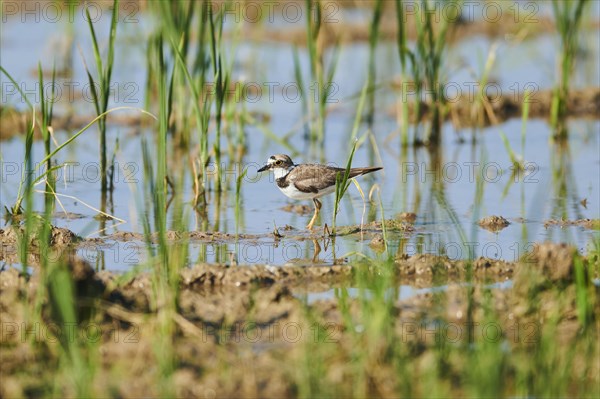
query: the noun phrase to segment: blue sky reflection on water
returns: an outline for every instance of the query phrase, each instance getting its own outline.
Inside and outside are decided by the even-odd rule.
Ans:
[[[546,120],[529,119],[525,148],[521,148],[521,119],[513,119],[481,130],[472,145],[470,129],[457,131],[448,122],[444,127],[444,141],[434,169],[431,154],[424,148],[401,150],[394,110],[397,96],[390,84],[398,75],[399,68],[395,43],[381,43],[377,48],[377,75],[381,88],[376,97],[376,115],[373,129],[376,145],[365,144],[355,153],[354,166],[383,165],[384,171],[358,180],[366,193],[375,182],[379,186],[386,219],[403,212],[416,212],[415,232],[403,233],[407,252],[447,253],[451,258],[467,257],[458,243],[457,227],[432,190],[440,187],[448,207],[455,213],[469,241],[476,242],[475,255],[515,260],[529,243],[547,240],[571,242],[584,252],[598,232],[577,227],[544,227],[544,222],[551,218],[562,219],[599,218],[600,121],[577,119],[569,121],[570,138],[568,147],[562,150],[550,142],[551,130]],[[218,212],[211,202],[207,211],[211,226],[220,212],[219,231],[235,233],[235,179],[243,168],[249,169],[242,187],[239,233],[262,234],[272,231],[274,223],[302,228],[311,216],[300,216],[281,209],[291,201],[278,191],[270,174],[256,175],[256,171],[271,154],[289,152],[251,125],[246,128],[248,150],[241,165],[232,165],[228,157],[223,158],[227,190]],[[283,89],[295,82],[292,53],[288,44],[241,42],[237,48],[233,78],[259,86],[260,99],[242,104],[249,110],[270,114],[267,128],[281,137],[292,131],[289,141],[295,162],[317,161],[303,138],[301,103]],[[81,216],[69,219],[57,218],[54,222],[88,238],[98,236],[100,227],[96,212],[83,204],[98,207],[100,195],[98,176],[98,140],[96,128],[92,128],[55,158],[58,163],[68,162],[59,180],[58,191],[78,199],[62,197],[61,203],[67,211]],[[337,85],[327,120],[323,158],[332,163],[344,166],[349,149],[349,137],[356,106],[356,98],[366,77],[368,44],[355,43],[342,46],[338,70],[332,81]],[[127,222],[120,224],[108,222],[106,233],[118,231],[141,232],[139,204],[144,183],[140,148],[142,135],[152,141],[154,127],[134,128],[111,124],[108,139],[111,154],[119,137],[113,214]],[[2,32],[2,66],[29,89],[35,88],[37,63],[40,57],[45,66],[51,65],[50,57],[66,35],[66,26],[40,23],[22,23],[9,19]],[[533,84],[541,90],[553,87],[557,38],[544,34],[516,45],[506,42],[499,43],[497,63],[491,75],[503,92]],[[113,79],[117,82],[112,105],[144,106],[145,67],[144,35],[149,31],[148,21],[120,27]],[[272,240],[264,237],[258,244],[191,244],[190,263],[205,252],[208,261],[226,261],[233,252],[240,263],[287,264],[297,258],[311,258],[314,244],[309,240],[275,247]],[[472,37],[450,48],[445,78],[459,87],[469,87],[493,43],[486,37]],[[7,168],[22,167],[24,144],[21,137],[2,142],[3,175],[0,190],[2,205],[15,203],[20,175]],[[73,77],[60,82],[63,100],[56,107],[56,113],[72,112],[93,117],[93,105],[83,97],[72,104],[65,100],[68,86],[88,82],[77,49],[73,54]],[[136,262],[145,258],[142,242],[138,247],[115,241],[96,249],[105,252],[108,269],[127,270],[134,262],[126,262],[123,253],[136,254]],[[588,39],[590,55],[581,65],[575,85],[599,86],[598,71],[598,32],[591,32]],[[337,219],[337,225],[359,224],[364,204],[357,190],[352,185]],[[355,251],[377,256],[368,245],[371,235],[362,240],[354,236],[337,239],[336,256]],[[511,176],[511,161],[499,134],[504,132],[513,148],[530,166],[523,176]],[[512,224],[496,234],[475,226],[477,219],[491,215],[504,215]],[[78,22],[75,26],[74,45],[81,47],[88,63],[92,60],[86,26]],[[323,199],[322,221],[331,224],[333,197]],[[481,207],[475,206],[477,181],[484,179]],[[33,157],[39,161],[43,156],[43,143],[34,142]],[[378,206],[367,204],[366,214],[381,219]],[[5,94],[7,103],[24,107],[18,96]],[[298,50],[305,74],[308,68],[307,52]],[[324,264],[333,261],[330,248],[320,255]],[[59,143],[69,138],[69,132],[59,131],[55,136]],[[184,198],[192,198],[191,180],[187,179]],[[189,205],[190,230],[195,229],[195,217]],[[36,209],[42,209],[42,195],[36,195]],[[110,248],[118,248],[122,255],[110,257]],[[106,29],[98,28],[101,43]],[[364,134],[367,126],[362,126],[358,135]],[[181,161],[172,156],[172,166]],[[587,198],[587,209],[580,204]]]

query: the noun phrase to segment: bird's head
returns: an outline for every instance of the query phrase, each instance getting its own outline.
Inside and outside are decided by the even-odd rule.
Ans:
[[[280,168],[286,170],[295,165],[289,156],[284,154],[277,154],[269,157],[267,164],[258,170],[258,172],[262,172],[267,170]]]

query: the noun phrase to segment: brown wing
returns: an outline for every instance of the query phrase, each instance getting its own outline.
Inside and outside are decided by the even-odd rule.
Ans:
[[[288,179],[293,182],[293,183],[298,190],[308,193],[316,193],[321,190],[330,186],[335,185],[337,173],[344,170],[339,168],[334,168],[323,165],[313,164],[308,165],[300,165],[293,169],[288,176]]]
[[[292,171],[288,177],[289,180],[292,181],[297,189],[303,192],[310,193],[308,192],[316,193],[320,190],[336,184],[336,176],[339,172],[342,176],[345,172],[345,168],[338,168],[315,164],[310,165],[299,165]],[[350,171],[349,178],[352,178],[369,173],[382,169],[381,167],[367,167],[363,168],[351,168]]]

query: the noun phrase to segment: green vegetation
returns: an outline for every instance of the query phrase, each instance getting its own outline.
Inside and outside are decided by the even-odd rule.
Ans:
[[[150,2],[142,18],[153,17],[156,23],[145,37],[145,111],[128,107],[108,108],[116,50],[127,38],[119,25],[119,1],[114,1],[105,57],[96,34],[98,28],[87,13],[97,76],[85,67],[96,115],[83,126],[63,132],[67,139],[54,138],[56,68],[52,68],[51,91],[44,77],[44,62],[38,63],[39,106],[18,89],[28,107],[23,142],[24,166],[14,204],[3,202],[7,215],[6,229],[17,230],[19,273],[1,282],[17,286],[14,302],[2,303],[2,312],[32,331],[39,325],[50,335],[40,341],[32,334],[0,342],[8,382],[1,394],[28,397],[230,396],[347,397],[595,397],[600,395],[597,363],[600,346],[598,342],[600,244],[597,231],[589,232],[591,247],[585,255],[557,244],[546,252],[530,248],[513,263],[481,258],[472,244],[483,241],[478,219],[495,210],[488,201],[491,186],[479,166],[474,169],[473,196],[460,198],[469,203],[466,217],[448,194],[448,182],[436,179],[455,160],[442,151],[442,124],[447,107],[441,88],[445,76],[444,65],[452,20],[436,20],[432,1],[421,0],[415,14],[406,15],[403,2],[376,1],[369,10],[367,75],[358,94],[351,94],[357,108],[341,116],[353,126],[326,142],[325,123],[340,117],[326,109],[342,46],[338,37],[327,48],[323,23],[325,2],[306,0],[306,43],[294,44],[289,76],[297,82],[301,97],[301,121],[287,132],[274,132],[269,118],[286,117],[244,105],[240,69],[246,68],[235,50],[249,28],[227,19],[226,9],[210,2]],[[117,147],[111,161],[107,150],[108,114],[133,109],[144,118],[135,132],[140,144],[141,177],[129,187],[136,206],[131,212],[142,230],[131,243],[139,241],[140,260],[123,273],[98,273],[81,259],[81,247],[57,245],[57,199],[66,194],[55,177],[61,155],[77,150],[83,134],[98,124],[101,217],[117,219],[103,205],[111,185],[111,168],[120,155]],[[274,233],[258,231],[264,226],[247,226],[245,208],[272,207],[267,195],[253,199],[245,195],[260,136],[298,155],[301,134],[324,158],[328,144],[348,155],[345,170],[337,175],[330,236],[304,231],[274,219]],[[396,38],[402,83],[414,83],[419,101],[430,90],[431,102],[414,104],[415,124],[409,120],[409,104],[401,102],[401,152],[396,154],[386,140],[387,131],[375,122],[380,86],[376,84],[377,49],[382,40],[385,15],[395,4]],[[386,187],[372,184],[368,195],[356,184],[370,217],[358,228],[337,226],[336,219],[352,181],[348,172],[367,142],[373,159],[380,145],[398,159],[398,168],[419,164],[429,175],[400,176]],[[551,216],[562,221],[585,218],[571,165],[573,156],[567,142],[551,158],[551,188],[535,189],[554,198]],[[553,111],[554,122],[562,124],[584,1],[553,5],[564,52]],[[525,172],[525,143],[530,114],[530,91],[523,98],[520,155],[499,129],[514,172],[502,196],[507,193],[515,176]],[[261,253],[255,262],[268,264],[261,271],[236,261],[238,255],[257,248],[286,249],[286,267],[272,267],[279,261]],[[473,109],[479,126],[490,112],[482,91]],[[529,245],[524,196],[521,192],[522,242],[515,243],[519,249]],[[479,80],[483,87],[489,80],[497,49],[493,46]],[[473,142],[471,151],[482,165],[491,158],[486,149]],[[105,248],[111,243],[93,236],[76,238]],[[461,250],[458,262],[451,261],[447,244],[454,244]],[[352,251],[338,258],[336,240],[343,241]],[[414,17],[416,40],[411,43],[407,21]],[[72,326],[72,337],[51,329],[57,326]],[[124,336],[133,330],[140,341],[124,344]],[[414,210],[416,221],[406,217],[392,212]],[[121,243],[118,233],[134,233],[114,227],[113,242]],[[36,128],[41,134],[40,152],[34,148]],[[251,340],[262,331],[277,338]],[[1,66],[0,72],[19,89],[13,77]],[[314,258],[301,252],[314,244]],[[235,339],[240,324],[248,335]],[[36,206],[36,193],[44,196],[43,206]],[[553,237],[550,230],[548,239],[570,241],[568,236]],[[414,145],[421,140],[431,145],[427,150]],[[402,195],[401,207],[389,208]],[[321,242],[328,257],[320,260]],[[355,218],[360,209],[346,208]],[[428,136],[419,137],[427,124]]]
[[[402,89],[409,87],[406,79],[407,59],[411,64],[411,78],[415,91],[416,110],[415,114],[418,122],[420,113],[420,102],[424,101],[424,90],[427,89],[432,99],[426,103],[431,115],[430,120],[429,132],[424,140],[415,137],[415,141],[424,141],[433,146],[439,146],[441,142],[441,133],[445,102],[443,91],[444,83],[442,69],[444,65],[444,58],[451,26],[457,19],[457,15],[446,15],[440,17],[439,4],[434,1],[424,0],[416,4],[414,19],[416,25],[417,39],[412,51],[407,44],[406,22],[408,18],[403,3],[396,0],[396,16],[398,28],[397,44],[401,63],[403,84]],[[461,1],[452,0],[449,9],[460,10]],[[402,143],[407,143],[407,127],[402,126]],[[408,119],[406,106],[403,107],[402,120]]]
[[[50,155],[51,151],[52,127],[52,118],[55,94],[56,68],[53,68],[51,85],[52,87],[49,100],[45,95],[43,74],[42,70],[41,63],[38,63],[38,70],[40,93],[40,103],[41,123],[40,127],[45,149],[45,154],[47,159],[46,168],[48,171],[52,170],[52,161]],[[54,173],[48,173],[46,180],[46,201],[48,206],[53,210],[53,205],[55,188]]]
[[[402,87],[401,95],[404,95],[404,88],[407,87],[407,58],[411,54],[407,46],[407,37],[406,19],[401,0],[396,0],[396,19],[398,28],[397,33],[397,42],[398,50],[401,66],[401,81]],[[408,102],[403,98],[400,99],[399,117],[401,120],[401,143],[404,148],[409,144],[408,126],[409,128],[409,115]],[[420,101],[415,102],[415,110],[416,120],[419,121]],[[414,69],[415,78],[419,70]],[[415,66],[414,60],[412,63],[413,70]],[[417,79],[417,85],[420,83]],[[415,126],[419,125],[415,122]],[[411,61],[414,59],[411,56]]]
[[[109,186],[108,175],[106,132],[106,115],[108,108],[110,96],[112,71],[113,71],[115,42],[118,18],[119,2],[114,0],[113,7],[106,58],[101,54],[94,26],[88,8],[86,8],[86,15],[92,40],[94,57],[98,75],[95,81],[86,64],[85,66],[90,86],[92,97],[97,114],[100,118],[98,121],[98,127],[100,135],[99,147],[100,151],[100,174],[101,190],[103,198],[103,202]]]
[[[352,181],[349,181],[350,171],[352,165],[352,161],[356,148],[357,142],[355,142],[349,155],[345,170],[343,174],[339,172],[336,178],[336,187],[335,196],[333,217],[332,224],[332,234],[335,234],[336,230],[336,220],[340,202],[350,185]]]
[[[379,37],[379,30],[381,18],[383,10],[383,0],[376,0],[374,4],[373,17],[371,24],[369,36],[369,55],[368,74],[367,78],[369,89],[369,101],[367,113],[367,125],[372,128],[375,114],[376,70],[376,62],[375,51]]]
[[[576,57],[579,50],[579,40],[580,28],[584,14],[585,5],[590,2],[586,0],[578,0],[574,1],[558,1],[552,2],[553,10],[561,45],[561,50],[559,54],[559,81],[554,92],[552,105],[551,122],[555,129],[555,137],[559,139],[565,139],[568,134],[565,120],[567,115],[567,102],[570,85],[571,77],[573,73]]]
[[[321,38],[323,17],[321,0],[306,0],[305,9],[310,11],[306,13],[306,23],[307,45],[310,69],[310,88],[301,88],[302,94],[309,94],[303,106],[308,112],[307,119],[311,122],[309,128],[309,137],[312,144],[318,148],[322,146],[325,140],[325,122],[327,114],[327,106],[330,93],[336,84],[333,80],[339,55],[339,44],[335,45],[328,64],[325,60],[325,46],[322,42],[326,39]],[[302,80],[297,61],[295,62],[296,78],[301,86]]]

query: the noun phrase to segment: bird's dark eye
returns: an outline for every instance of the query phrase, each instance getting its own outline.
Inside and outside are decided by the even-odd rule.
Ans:
[[[282,161],[280,160],[278,160],[274,163],[277,165],[281,165],[282,163]]]

